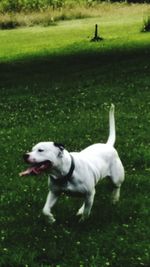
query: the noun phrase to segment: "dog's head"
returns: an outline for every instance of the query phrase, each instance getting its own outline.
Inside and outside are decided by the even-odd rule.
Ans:
[[[30,167],[25,171],[20,173],[20,177],[21,176],[32,174],[39,174],[44,171],[49,169],[49,170],[56,167],[60,164],[61,159],[63,155],[64,147],[63,145],[59,143],[49,142],[40,142],[32,148],[32,151],[27,153],[23,155],[23,158],[26,163],[30,164]]]

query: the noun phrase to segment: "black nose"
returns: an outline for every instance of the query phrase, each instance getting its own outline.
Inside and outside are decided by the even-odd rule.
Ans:
[[[28,163],[29,156],[30,155],[26,153],[26,154],[23,155],[23,157],[24,161]]]

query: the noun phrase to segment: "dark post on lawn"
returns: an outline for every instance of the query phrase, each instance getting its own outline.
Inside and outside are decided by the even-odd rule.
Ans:
[[[102,37],[98,36],[98,26],[96,23],[95,28],[95,33],[94,38],[91,39],[91,42],[96,42],[101,41],[104,39]]]

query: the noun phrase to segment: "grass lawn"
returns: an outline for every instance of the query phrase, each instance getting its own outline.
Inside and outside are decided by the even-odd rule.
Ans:
[[[148,267],[150,263],[150,224],[149,209],[150,205],[149,194],[150,181],[149,176],[150,169],[148,164],[150,156],[149,147],[150,97],[150,33],[140,33],[142,25],[142,10],[134,11],[129,9],[127,13],[110,14],[104,18],[93,18],[81,20],[62,22],[57,26],[47,28],[39,27],[29,28],[7,31],[0,31],[0,131],[1,147],[0,151],[1,163],[1,180],[2,192],[1,197],[2,253],[0,266],[25,267],[107,267],[137,267],[141,266]],[[107,179],[98,184],[95,200],[90,219],[80,225],[75,215],[81,204],[81,199],[62,197],[53,209],[57,222],[53,225],[48,225],[41,212],[47,193],[47,175],[36,177],[19,178],[18,173],[25,168],[21,155],[41,140],[51,140],[64,143],[69,151],[78,151],[93,143],[106,141],[108,134],[108,113],[109,105],[113,102],[116,107],[116,119],[117,137],[116,146],[126,170],[126,179],[122,189],[120,202],[114,207],[110,201],[111,187]],[[90,43],[95,23],[100,24],[100,35],[104,38],[104,42]]]

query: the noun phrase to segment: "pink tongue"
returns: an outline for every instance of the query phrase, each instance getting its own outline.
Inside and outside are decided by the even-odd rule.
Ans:
[[[24,171],[19,173],[20,178],[22,176],[24,176],[32,174],[37,175],[41,173],[43,171],[49,167],[49,166],[48,162],[47,164],[44,164],[38,167],[36,166],[31,167]]]
[[[32,174],[39,174],[39,170],[36,168],[34,167],[30,167],[32,168],[28,168],[28,169],[24,171],[19,173],[20,178],[22,176],[24,176]]]

